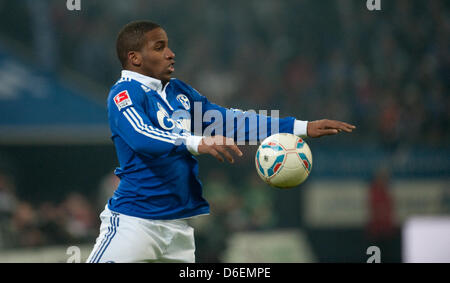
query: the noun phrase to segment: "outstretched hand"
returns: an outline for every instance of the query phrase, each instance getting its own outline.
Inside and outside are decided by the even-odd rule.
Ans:
[[[198,154],[209,154],[213,156],[221,162],[224,162],[224,157],[223,159],[222,154],[230,163],[234,163],[233,155],[229,152],[233,152],[237,156],[241,157],[243,154],[234,142],[235,140],[221,136],[212,136],[210,137],[204,137],[201,141],[198,147]]]
[[[307,129],[307,136],[314,138],[320,137],[326,135],[334,135],[342,131],[350,133],[356,128],[355,126],[344,122],[333,120],[324,119],[320,120],[308,122]]]

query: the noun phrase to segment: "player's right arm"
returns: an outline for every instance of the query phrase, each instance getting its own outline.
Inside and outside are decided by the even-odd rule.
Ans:
[[[108,115],[112,133],[120,136],[131,149],[140,154],[150,157],[158,157],[167,155],[191,153],[196,153],[198,145],[202,137],[193,136],[187,133],[174,133],[162,130],[154,125],[145,110],[145,103],[144,94],[139,89],[132,86],[127,87],[126,83],[121,86],[116,87],[108,99]]]
[[[114,91],[108,99],[108,115],[113,134],[119,135],[132,150],[140,154],[151,157],[159,157],[167,155],[189,153],[196,155],[201,154],[210,154],[221,162],[225,161],[222,155],[231,163],[235,162],[230,152],[234,152],[237,156],[242,156],[242,153],[234,143],[230,141],[226,142],[226,138],[221,136],[211,137],[194,136],[188,133],[181,133],[179,134],[168,131],[163,131],[154,125],[144,109],[145,102],[143,98],[143,93],[131,87],[127,88],[122,87]]]

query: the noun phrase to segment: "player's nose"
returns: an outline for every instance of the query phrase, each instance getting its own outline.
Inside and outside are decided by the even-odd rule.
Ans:
[[[173,51],[169,48],[167,48],[166,58],[170,60],[170,59],[174,59],[175,57],[175,55]]]

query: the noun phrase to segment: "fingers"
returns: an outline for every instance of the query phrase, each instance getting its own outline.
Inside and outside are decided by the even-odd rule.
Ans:
[[[337,129],[319,129],[318,132],[318,137],[326,135],[334,135],[338,133],[340,131]]]
[[[313,121],[308,123],[307,130],[308,136],[313,138],[322,136],[327,135],[333,135],[337,134],[341,132],[351,133],[356,127],[348,123],[335,120],[322,119],[324,120]]]
[[[209,154],[213,156],[221,162],[224,162],[224,157],[229,163],[234,163],[234,159],[232,153],[236,154],[238,156],[243,156],[243,154],[234,142],[234,139],[227,138],[220,136],[216,136],[214,137],[210,137],[202,139],[202,143],[199,147],[199,153],[205,153]]]
[[[336,132],[332,131],[327,131],[328,134],[332,134],[337,133],[343,131],[349,133],[350,133],[356,128],[355,126],[344,122],[333,120],[324,120],[323,124],[321,128],[324,129],[332,129],[337,130]]]
[[[223,162],[224,160],[220,154],[224,155],[225,157],[230,163],[234,163],[234,159],[232,155],[231,155],[229,151],[230,149],[239,156],[240,156],[244,155],[242,153],[236,145],[231,146],[227,145],[219,145],[221,146],[216,146],[212,148],[210,154],[217,158],[219,161]]]
[[[338,126],[337,129],[340,130],[350,133],[356,128],[355,126],[344,122],[338,122]]]
[[[219,152],[223,154],[227,160],[231,163],[234,163],[234,160],[232,156],[228,151],[226,147],[227,146],[218,146],[214,149]]]
[[[243,157],[243,154],[236,144],[235,144],[233,140],[233,144],[229,145],[229,148],[237,155],[241,157],[242,155]]]
[[[356,126],[343,122],[341,122],[343,125],[351,129],[356,129]]]
[[[242,156],[243,154],[234,142],[234,140],[229,138],[224,138],[225,142],[223,145],[218,145],[216,148],[218,151],[225,155],[225,156],[230,163],[234,163],[234,160],[232,156],[229,152],[229,150],[238,156]]]
[[[218,161],[223,162],[224,162],[224,160],[222,156],[213,148],[211,148],[209,152],[209,154],[216,158]]]

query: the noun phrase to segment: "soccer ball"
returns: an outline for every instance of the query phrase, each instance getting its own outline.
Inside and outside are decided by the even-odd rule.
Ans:
[[[258,174],[265,182],[274,187],[286,189],[297,186],[305,181],[309,175],[312,168],[312,155],[309,147],[303,139],[292,134],[284,133],[279,133],[266,138],[261,144],[256,152],[255,163]]]

